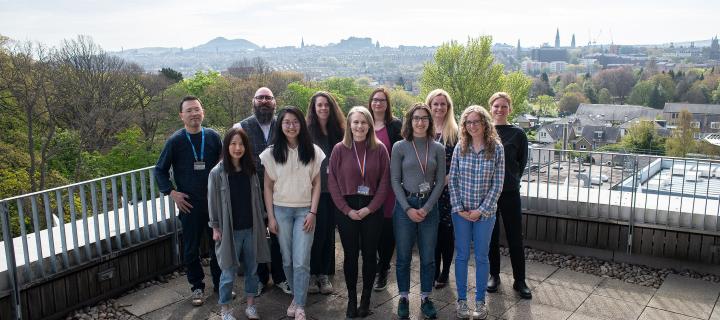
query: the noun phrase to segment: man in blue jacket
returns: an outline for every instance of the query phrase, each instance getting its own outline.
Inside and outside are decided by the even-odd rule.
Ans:
[[[183,263],[187,270],[187,279],[191,286],[192,296],[192,304],[198,306],[204,304],[205,294],[204,273],[200,261],[200,247],[203,236],[210,245],[210,268],[215,291],[219,290],[219,281],[221,273],[215,256],[211,230],[208,225],[207,187],[209,171],[219,162],[222,142],[219,134],[212,129],[202,127],[202,122],[204,118],[204,111],[200,100],[192,96],[187,96],[182,99],[179,106],[179,115],[185,127],[177,131],[167,140],[155,168],[155,175],[160,191],[172,198],[180,212],[179,216],[182,226]]]

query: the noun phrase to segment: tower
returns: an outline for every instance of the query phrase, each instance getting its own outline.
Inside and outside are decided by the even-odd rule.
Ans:
[[[555,44],[555,48],[560,48],[560,42],[559,27],[557,30],[556,28]]]
[[[517,49],[516,56],[518,60],[520,59],[521,55],[521,48],[520,39],[518,39],[517,45]]]
[[[572,37],[571,44],[571,48],[575,48],[576,47],[575,34],[573,34]]]
[[[304,48],[305,46],[304,41],[304,37],[301,37],[301,48]]]

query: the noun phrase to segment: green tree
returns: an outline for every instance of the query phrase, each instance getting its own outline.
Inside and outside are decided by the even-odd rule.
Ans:
[[[312,96],[317,90],[313,88],[307,86],[299,82],[293,82],[288,85],[286,90],[283,93],[280,98],[283,105],[290,105],[295,106],[299,108],[305,113],[306,113],[309,101]]]
[[[567,114],[572,114],[576,112],[578,108],[581,103],[586,103],[588,102],[585,96],[580,93],[566,92],[560,100],[558,104],[558,108],[560,112]]]
[[[558,106],[556,102],[553,97],[547,95],[543,95],[538,97],[535,101],[533,105],[537,115],[547,116],[554,117],[558,115]]]
[[[611,104],[612,102],[612,98],[610,93],[608,89],[607,88],[603,88],[599,90],[598,95],[598,103],[603,104]]]
[[[665,95],[662,88],[661,88],[659,84],[658,84],[653,87],[653,88],[650,94],[648,105],[649,107],[657,109],[661,109],[663,108],[666,101]]]
[[[507,91],[513,98],[514,105],[520,105],[526,100],[532,81],[520,73],[505,75],[503,71],[504,66],[494,62],[494,57],[491,51],[492,37],[483,36],[478,38],[469,38],[465,46],[454,40],[439,47],[432,61],[425,64],[421,78],[421,96],[437,88],[443,88],[450,94],[456,106],[455,110],[458,115],[469,105],[486,105],[490,96],[497,91]]]
[[[209,71],[205,72],[201,71],[197,71],[193,77],[184,79],[182,83],[183,88],[190,94],[197,97],[203,97],[206,89],[211,85],[218,81],[221,77],[220,73],[215,71]]]
[[[637,152],[649,154],[663,154],[665,150],[665,140],[658,134],[654,123],[649,121],[642,121],[632,125],[621,141],[620,144],[624,149],[633,152]]]
[[[595,104],[599,103],[597,93],[595,88],[591,81],[584,81],[583,84],[583,92],[585,96],[586,96],[590,103]]]
[[[698,130],[692,127],[692,123],[693,119],[691,113],[685,109],[680,112],[676,129],[674,129],[671,137],[666,140],[666,151],[667,155],[672,156],[683,157],[690,153],[695,151],[696,147],[696,142],[694,138],[694,134]]]
[[[182,81],[183,81],[183,77],[182,73],[170,68],[162,68],[159,72],[166,78],[172,82],[172,83],[176,83]]]
[[[716,104],[720,104],[720,82],[717,87],[717,89],[712,92],[712,103]]]

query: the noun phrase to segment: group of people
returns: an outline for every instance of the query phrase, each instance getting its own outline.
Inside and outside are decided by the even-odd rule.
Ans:
[[[259,319],[255,298],[271,282],[293,297],[286,314],[299,320],[306,319],[305,308],[307,293],[330,293],[334,290],[330,278],[335,269],[335,230],[337,226],[344,253],[343,270],[348,295],[347,318],[368,317],[372,292],[386,290],[392,255],[396,254],[396,278],[400,297],[397,310],[399,319],[408,319],[412,250],[417,243],[420,261],[420,311],[425,318],[437,318],[437,312],[430,297],[432,290],[447,286],[454,253],[457,294],[456,310],[458,318],[486,318],[485,292],[496,292],[500,284],[499,225],[495,219],[502,219],[510,250],[515,290],[525,300],[533,297],[525,282],[519,186],[529,150],[524,130],[507,122],[512,109],[512,98],[505,92],[495,93],[488,102],[489,112],[478,104],[465,108],[457,124],[451,96],[440,88],[429,93],[425,102],[410,105],[402,121],[392,116],[390,91],[380,87],[371,93],[367,106],[352,107],[345,116],[332,94],[320,91],[311,97],[306,114],[296,107],[284,107],[276,113],[276,101],[270,88],[259,88],[252,99],[254,114],[228,129],[222,141],[218,132],[202,126],[204,111],[198,97],[183,97],[178,110],[185,127],[168,138],[154,171],[160,191],[170,196],[177,206],[182,227],[183,262],[186,267],[194,305],[203,305],[205,294],[204,274],[200,262],[200,246],[204,237],[211,245],[210,272],[223,319],[235,319],[229,306],[235,295],[232,284],[242,262],[247,319]],[[470,247],[474,248],[476,289],[474,309],[467,304],[467,278]],[[359,302],[357,289],[360,253],[362,253],[362,285]]]

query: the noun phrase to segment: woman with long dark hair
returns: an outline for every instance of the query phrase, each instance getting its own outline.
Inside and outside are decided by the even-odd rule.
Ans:
[[[446,174],[445,186],[438,202],[440,221],[438,225],[438,234],[437,243],[435,251],[435,288],[438,289],[445,287],[448,283],[450,267],[453,258],[454,248],[454,239],[451,215],[451,207]],[[451,162],[452,154],[458,139],[458,126],[455,119],[453,103],[448,93],[444,90],[440,89],[432,90],[427,96],[426,103],[431,108],[435,132],[435,140],[445,146],[446,172],[449,172]]]
[[[335,208],[328,187],[328,170],[329,156],[322,163],[320,172],[321,180],[321,193],[318,205],[318,212],[311,254],[311,275],[308,292],[315,293],[329,294],[334,290],[329,275],[334,274],[335,240]],[[342,140],[345,128],[345,118],[334,97],[329,92],[318,91],[311,97],[307,112],[307,123],[313,142],[327,155],[331,154],[334,146]]]
[[[528,157],[528,139],[523,129],[508,122],[508,118],[512,111],[512,100],[509,94],[502,92],[497,92],[490,97],[489,103],[494,125],[504,147],[505,155],[505,177],[502,192],[498,200],[497,217],[503,224],[509,249],[514,280],[513,289],[524,299],[532,299],[532,294],[525,281],[525,266],[522,231],[522,218],[520,190],[520,182]],[[494,228],[490,245],[489,259],[490,263],[490,277],[487,288],[487,292],[496,292],[500,283],[499,223],[496,223]]]
[[[274,134],[273,144],[260,154],[261,162],[265,168],[264,189],[265,206],[268,213],[268,229],[278,237],[283,259],[283,268],[294,298],[287,310],[287,316],[300,320],[306,320],[304,307],[306,300],[310,274],[310,255],[321,187],[320,168],[325,156],[321,149],[313,144],[302,112],[295,107],[285,107],[279,112]]]
[[[208,183],[208,197],[209,225],[213,230],[213,240],[215,240],[215,250],[219,265],[222,271],[219,284],[219,302],[223,320],[234,320],[230,306],[234,280],[239,260],[245,265],[245,289],[247,300],[245,314],[248,319],[259,319],[254,299],[257,291],[258,279],[256,271],[257,263],[266,263],[270,261],[270,251],[266,239],[265,212],[262,202],[261,188],[253,160],[251,146],[247,135],[241,128],[230,128],[225,135],[222,146],[222,160],[210,171]]]
[[[437,203],[444,187],[445,177],[445,153],[444,146],[434,140],[434,126],[429,107],[423,103],[416,103],[406,113],[402,130],[403,139],[393,146],[391,161],[391,184],[396,197],[393,219],[394,229],[397,246],[396,270],[398,290],[400,295],[398,307],[398,318],[403,319],[409,318],[409,303],[408,299],[413,246],[417,243],[420,259],[420,283],[421,312],[424,317],[433,319],[437,317],[437,311],[429,297],[432,291],[435,268],[434,256],[437,237],[439,218]]]
[[[502,190],[505,165],[503,147],[491,122],[490,115],[484,107],[475,105],[465,109],[460,120],[460,140],[454,150],[449,177],[449,189],[452,207],[452,217],[454,226],[456,255],[455,272],[458,299],[456,303],[457,318],[464,319],[470,318],[471,314],[467,304],[467,287],[468,261],[470,254],[471,242],[474,242],[476,292],[475,297],[475,307],[471,317],[478,319],[485,319],[488,313],[485,304],[485,294],[489,272],[488,253],[490,240],[496,217],[497,200]]]
[[[385,88],[381,87],[374,90],[370,95],[367,107],[373,118],[373,125],[376,136],[385,146],[389,153],[392,149],[393,145],[398,141],[402,140],[401,132],[402,122],[392,115],[392,106],[390,92]],[[395,197],[393,193],[389,193],[383,205],[383,221],[380,233],[380,241],[378,246],[377,279],[374,290],[379,291],[386,289],[387,285],[387,278],[390,267],[390,262],[394,252],[395,246],[395,242],[392,217],[395,204]]]
[[[389,157],[384,145],[376,139],[371,114],[363,107],[353,107],[348,114],[348,119],[343,141],[335,145],[331,154],[329,176],[328,180],[333,200],[338,207],[336,219],[344,251],[343,267],[348,294],[348,302],[346,314],[347,318],[364,317],[370,315],[370,301],[374,281],[376,264],[375,255],[379,239],[376,235],[383,222],[382,205],[389,190]],[[362,277],[362,292],[359,309],[357,303],[358,255],[361,250],[363,258]]]

